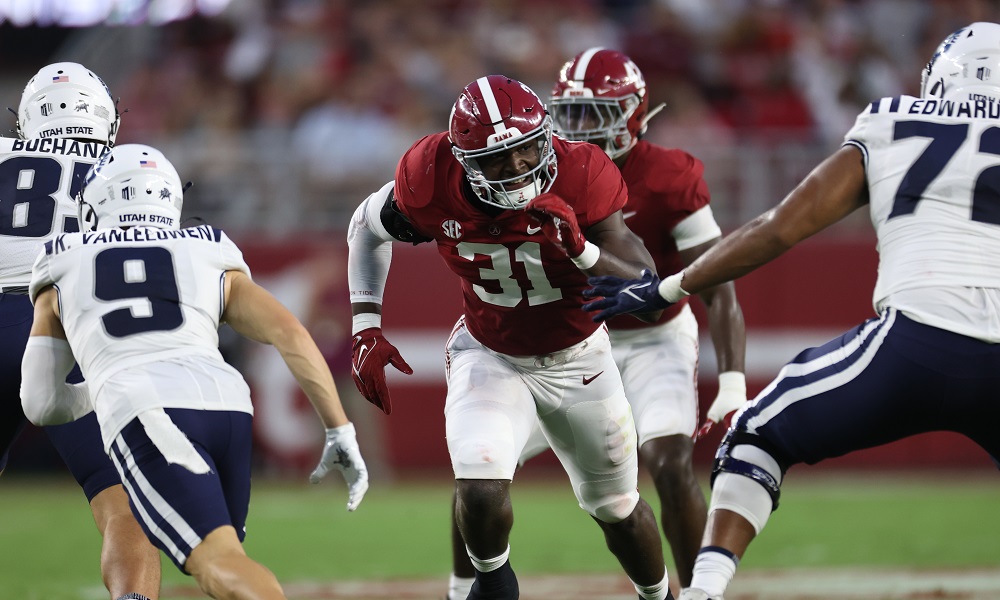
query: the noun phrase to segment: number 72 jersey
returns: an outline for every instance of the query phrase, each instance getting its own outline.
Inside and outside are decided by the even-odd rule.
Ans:
[[[922,99],[906,96],[877,100],[859,115],[844,143],[858,147],[864,156],[870,196],[870,214],[878,239],[880,266],[874,296],[875,306],[894,293],[922,288],[1000,288],[1000,104],[979,97],[957,100]]]
[[[87,172],[105,150],[105,146],[97,143],[54,138],[27,140],[0,138],[0,288],[26,286],[30,279],[31,267],[44,242],[62,233],[78,231],[76,208],[73,198],[83,182]]]
[[[29,292],[33,300],[47,286],[54,285],[59,293],[61,320],[73,351],[89,384],[91,393],[97,396],[104,381],[119,371],[157,361],[189,356],[199,357],[226,368],[218,347],[218,329],[223,309],[224,273],[230,270],[249,271],[240,250],[223,232],[208,225],[179,230],[169,230],[141,227],[126,229],[104,229],[89,233],[64,234],[47,243],[35,263]]]

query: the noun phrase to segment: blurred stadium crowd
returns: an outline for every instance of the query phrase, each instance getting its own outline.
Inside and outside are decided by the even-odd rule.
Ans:
[[[201,215],[231,230],[267,228],[273,232],[343,228],[356,203],[391,177],[396,159],[419,136],[444,129],[452,103],[463,86],[485,73],[503,73],[526,82],[545,100],[562,62],[585,48],[597,45],[622,49],[643,69],[654,105],[666,102],[665,110],[651,122],[648,137],[658,143],[685,148],[705,160],[717,215],[724,227],[734,227],[775,202],[823,155],[838,144],[859,110],[874,98],[917,92],[921,68],[945,34],[973,20],[999,20],[1000,3],[988,0],[233,0],[218,17],[193,17],[158,27],[143,26],[72,29],[0,26],[0,47],[4,61],[0,91],[15,106],[24,80],[41,65],[52,60],[80,61],[105,77],[127,112],[118,141],[152,143],[174,158],[180,173],[197,184],[186,197],[187,213]]]

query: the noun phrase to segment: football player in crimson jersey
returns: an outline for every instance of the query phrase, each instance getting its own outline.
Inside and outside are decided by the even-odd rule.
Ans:
[[[659,109],[650,112],[648,94],[642,73],[626,54],[608,49],[590,48],[563,65],[550,97],[549,108],[553,118],[555,133],[567,139],[590,142],[602,148],[618,167],[628,188],[628,201],[623,211],[627,226],[643,240],[660,272],[674,272],[684,267],[721,240],[721,231],[713,218],[701,161],[682,150],[662,148],[641,139],[649,120]],[[673,554],[680,586],[688,586],[708,512],[704,497],[693,470],[692,453],[698,425],[697,367],[698,363],[698,324],[686,300],[669,307],[652,325],[626,316],[608,321],[614,355],[635,420],[642,463],[650,473],[661,501],[660,522]],[[701,434],[745,403],[745,328],[732,282],[704,290],[699,296],[705,305],[719,369],[719,391],[708,412]],[[448,592],[455,599],[471,584],[473,571],[465,556],[456,526],[452,530],[454,566]],[[544,437],[535,433],[520,458],[521,463],[549,448]]]
[[[349,279],[354,320],[354,377],[365,397],[388,413],[392,410],[384,372],[387,363],[408,374],[411,369],[381,332],[381,300],[388,273],[392,241],[434,241],[447,266],[460,278],[465,308],[446,346],[448,392],[445,407],[447,441],[456,479],[456,518],[476,573],[468,599],[517,599],[517,581],[511,568],[508,539],[513,520],[509,488],[520,455],[536,422],[567,472],[580,506],[593,516],[642,599],[671,598],[655,516],[637,491],[637,442],[635,428],[605,327],[598,327],[580,308],[587,275],[630,273],[632,278],[653,261],[636,236],[626,227],[621,212],[628,195],[616,165],[595,145],[568,142],[552,136],[551,119],[533,90],[500,74],[479,78],[464,89],[452,109],[449,130],[417,141],[400,160],[394,181],[366,199],[356,211],[349,230]]]
[[[958,431],[984,449],[1000,465],[1000,438],[995,430],[1000,414],[997,392],[1000,381],[1000,180],[1000,24],[977,22],[948,35],[924,69],[920,97],[902,96],[875,100],[859,114],[841,147],[816,167],[781,203],[731,234],[688,267],[662,280],[650,272],[637,281],[595,277],[587,308],[600,320],[630,311],[663,308],[683,297],[740,277],[773,260],[798,243],[867,205],[878,242],[879,265],[873,300],[877,315],[823,346],[804,350],[780,371],[776,379],[736,415],[716,454],[708,521],[690,586],[682,591],[681,600],[721,600],[749,544],[762,531],[778,504],[785,473],[794,464],[809,464],[930,431]]]
[[[22,360],[33,319],[33,310],[28,295],[32,264],[46,242],[63,233],[79,230],[74,198],[86,173],[104,151],[114,144],[120,120],[116,104],[103,80],[81,64],[65,62],[43,66],[25,86],[18,109],[16,126],[19,139],[0,138],[0,340],[0,395],[4,396],[0,421],[0,472],[5,468],[10,448],[27,422],[19,398]],[[85,494],[102,537],[101,576],[112,598],[158,598],[160,585],[160,560],[158,550],[149,542],[131,513],[119,475],[104,450],[96,417],[92,413],[72,423],[44,427],[46,434]],[[75,383],[82,379],[76,369],[69,378]]]

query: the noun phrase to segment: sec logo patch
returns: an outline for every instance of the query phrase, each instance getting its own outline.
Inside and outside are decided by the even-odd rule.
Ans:
[[[442,232],[447,236],[453,239],[460,239],[463,234],[463,228],[460,222],[451,219],[441,222]]]

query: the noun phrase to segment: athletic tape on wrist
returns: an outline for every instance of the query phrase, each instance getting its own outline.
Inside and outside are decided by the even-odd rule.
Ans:
[[[352,335],[369,328],[381,328],[381,315],[377,313],[361,313],[352,316]]]
[[[581,270],[586,270],[594,266],[597,262],[600,256],[600,248],[594,244],[585,240],[584,249],[579,256],[571,258],[572,262]]]
[[[660,295],[669,302],[674,303],[685,297],[690,295],[688,292],[682,289],[680,284],[684,274],[683,271],[663,279],[659,285],[658,290]]]
[[[742,392],[745,396],[746,392],[746,381],[744,373],[737,371],[727,371],[718,374],[719,389],[730,389]]]

